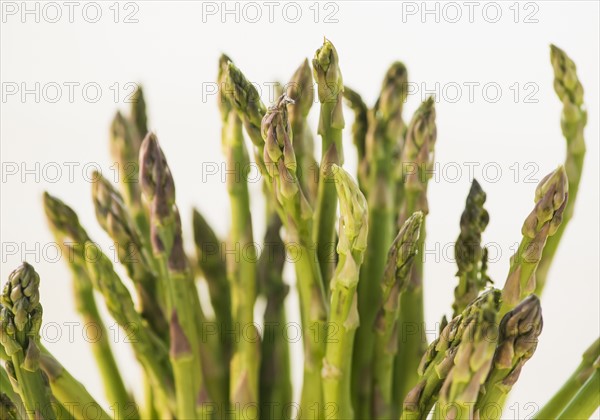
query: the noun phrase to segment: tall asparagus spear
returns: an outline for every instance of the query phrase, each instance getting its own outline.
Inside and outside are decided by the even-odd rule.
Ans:
[[[234,171],[227,178],[227,185],[231,206],[232,225],[231,230],[230,243],[239,253],[227,263],[229,282],[231,286],[233,319],[240,334],[235,340],[230,372],[230,403],[241,410],[247,410],[251,405],[252,409],[248,415],[254,417],[258,413],[256,404],[258,400],[258,377],[260,361],[259,344],[251,338],[259,335],[255,330],[253,312],[257,291],[256,250],[254,245],[247,178],[247,169],[250,163],[243,136],[242,123],[237,114],[226,101],[219,101],[223,124],[222,145],[229,171]],[[219,80],[223,81],[227,70],[226,63],[220,62]],[[252,337],[241,334],[249,329],[253,331]]]
[[[556,419],[562,420],[591,418],[593,414],[600,406],[600,392],[598,392],[600,388],[600,356],[594,363],[593,367],[594,369],[592,374],[575,395],[567,404],[563,410]]]
[[[348,86],[344,86],[344,90],[343,95],[346,102],[354,114],[354,121],[352,125],[352,134],[353,142],[357,150],[358,158],[358,166],[357,177],[360,189],[368,198],[368,162],[366,158],[366,139],[368,128],[368,117],[369,109],[359,94]]]
[[[364,264],[361,269],[361,278],[367,279],[358,285],[358,308],[361,319],[361,325],[358,329],[353,367],[353,392],[359,417],[366,418],[372,415],[372,378],[373,349],[375,337],[373,327],[377,311],[381,303],[381,288],[376,285],[383,276],[386,254],[392,241],[395,223],[394,216],[395,192],[393,155],[399,144],[403,125],[402,110],[406,95],[407,72],[405,66],[399,62],[395,62],[388,70],[383,81],[379,98],[369,116],[369,128],[366,140],[366,159],[369,163],[367,186],[369,193],[369,218],[370,222],[367,252]]]
[[[542,256],[542,252],[548,238],[556,233],[561,223],[568,196],[568,188],[567,177],[564,166],[560,167],[542,179],[536,189],[535,196],[535,207],[526,219],[522,227],[523,238],[518,249],[512,257],[509,273],[503,289],[502,304],[502,316],[522,300],[536,290],[536,270]]]
[[[538,339],[543,325],[540,301],[535,295],[530,295],[504,316],[500,323],[498,345],[494,356],[491,370],[483,385],[481,394],[478,398],[475,408],[481,418],[491,419],[500,417],[500,412],[496,409],[502,406],[509,392],[518,379],[524,364],[532,357],[537,347]]]
[[[110,402],[124,407],[133,401],[126,389],[117,364],[111,349],[107,329],[98,312],[89,270],[86,261],[91,256],[86,256],[85,244],[92,241],[80,223],[76,213],[62,201],[44,192],[43,203],[47,220],[52,230],[57,243],[68,258],[69,267],[72,273],[75,303],[78,311],[81,315],[85,324],[94,325],[99,331],[98,340],[90,344],[103,381],[105,393]]]
[[[487,249],[481,247],[481,236],[489,221],[489,215],[483,206],[486,200],[486,195],[477,181],[473,180],[471,188],[467,198],[465,209],[461,215],[460,224],[461,231],[456,242],[455,251],[455,257],[458,268],[457,276],[460,280],[454,292],[455,299],[453,305],[454,312],[453,317],[461,313],[470,302],[475,299],[481,290],[491,281],[486,273],[487,259]]]
[[[142,86],[138,84],[137,88],[131,98],[130,119],[136,129],[137,133],[139,136],[139,144],[141,147],[141,142],[148,132],[148,122],[145,97]]]
[[[491,289],[481,295],[475,300],[459,315],[448,322],[441,332],[438,338],[430,344],[419,365],[419,380],[415,387],[411,389],[404,401],[401,419],[425,419],[437,400],[440,389],[453,366],[458,348],[464,339],[467,343],[473,340],[473,334],[484,322],[489,324],[490,320],[495,320],[499,307],[501,292],[495,289]]]
[[[289,104],[289,117],[294,139],[294,149],[296,154],[298,169],[297,174],[301,187],[306,194],[308,200],[311,205],[315,202],[317,195],[319,172],[317,163],[314,156],[314,140],[307,121],[307,117],[314,101],[314,90],[312,72],[308,60],[305,60],[296,71],[286,86],[286,93],[288,97],[292,99],[294,103]]]
[[[11,273],[3,288],[0,300],[2,307],[0,313],[0,342],[11,360],[18,386],[18,391],[25,406],[29,418],[34,420],[41,419],[54,419],[55,415],[51,402],[51,394],[47,381],[39,367],[40,350],[39,345],[40,338],[39,333],[42,322],[42,307],[40,303],[39,286],[40,280],[39,276],[32,266],[25,262]]]
[[[300,300],[305,356],[303,383],[300,407],[302,413],[323,417],[323,394],[321,376],[321,370],[325,348],[324,344],[325,320],[327,312],[322,280],[315,248],[311,237],[313,212],[295,176],[297,165],[292,144],[291,129],[287,114],[287,105],[290,99],[283,95],[264,117],[262,123],[262,132],[265,144],[263,157],[269,180],[269,184],[272,188],[277,209],[288,234],[287,243],[293,245],[298,251],[298,256],[295,262],[298,289]]]
[[[266,297],[266,306],[264,314],[264,333],[261,346],[260,387],[259,397],[261,402],[260,407],[261,419],[276,419],[283,417],[282,410],[288,407],[292,400],[292,388],[289,343],[286,338],[287,324],[284,303],[289,288],[283,281],[283,271],[285,260],[285,247],[279,233],[282,223],[278,215],[273,213],[270,218],[264,240],[264,247],[258,262],[258,271],[262,294]]]
[[[424,320],[423,295],[423,254],[425,238],[425,220],[429,211],[427,199],[427,186],[433,167],[435,146],[437,135],[435,116],[434,99],[431,97],[422,103],[415,113],[408,127],[401,158],[403,186],[404,195],[399,216],[400,224],[416,211],[422,211],[424,216],[417,248],[418,257],[414,263],[410,279],[405,292],[401,297],[399,321],[399,344],[394,370],[395,381],[394,386],[395,394],[401,401],[417,381],[418,376],[417,371],[418,365],[426,347],[426,338],[423,330]]]
[[[193,276],[184,251],[180,217],[175,201],[175,185],[169,166],[154,134],[150,132],[143,141],[140,151],[140,178],[142,191],[150,206],[150,218],[152,249],[159,266],[160,273],[167,295],[167,304],[170,327],[170,358],[174,376],[177,402],[177,416],[181,418],[192,418],[206,408],[200,394],[202,387],[202,378],[197,323],[200,319],[198,299],[198,293],[195,286]]]
[[[342,165],[344,161],[342,145],[342,130],[345,124],[342,106],[342,98],[344,88],[337,51],[331,42],[325,38],[322,47],[317,50],[313,62],[313,73],[318,85],[318,97],[321,104],[318,132],[322,139],[322,156],[320,164],[320,170],[318,191],[315,214],[315,222],[313,228],[313,239],[316,243],[320,269],[326,289],[333,272],[335,245],[335,222],[337,207],[336,189],[333,181],[332,164]]]
[[[436,408],[436,412],[441,413],[443,419],[469,420],[473,418],[475,402],[482,386],[491,368],[498,335],[497,314],[498,305],[497,294],[487,294],[489,308],[478,321],[470,324],[465,329],[455,354],[453,365],[450,369],[439,392],[439,401]]]
[[[373,416],[381,420],[392,417],[392,407],[395,403],[392,387],[393,383],[393,364],[398,345],[397,328],[397,321],[399,310],[400,295],[404,290],[408,281],[413,262],[417,252],[417,242],[423,217],[422,212],[416,212],[404,223],[390,248],[381,286],[382,292],[382,302],[375,321],[375,340],[373,362]]]
[[[153,270],[150,256],[146,245],[143,241],[137,229],[126,210],[121,196],[114,188],[111,183],[96,172],[94,179],[92,193],[96,216],[99,223],[115,242],[117,253],[119,260],[125,267],[135,286],[140,304],[142,317],[147,320],[149,325],[157,335],[167,341],[168,333],[168,326],[163,313],[159,296],[158,281],[156,274]]]
[[[600,356],[600,337],[593,342],[583,354],[581,362],[572,374],[556,393],[536,415],[535,418],[542,420],[556,418],[573,398],[580,389],[590,378],[595,371],[594,367],[594,363]]]
[[[337,249],[339,260],[330,284],[331,292],[328,328],[335,330],[335,339],[327,342],[322,374],[325,404],[335,404],[339,418],[350,419],[354,417],[351,398],[351,368],[355,331],[359,323],[356,291],[359,281],[360,269],[367,245],[368,221],[367,202],[350,175],[335,164],[332,169],[340,205],[339,238]]]
[[[554,88],[563,105],[561,117],[561,128],[567,144],[566,157],[564,165],[568,180],[569,201],[564,211],[563,221],[561,225],[552,237],[548,238],[537,272],[536,294],[541,295],[546,282],[549,270],[563,234],[573,214],[582,173],[586,149],[583,132],[587,122],[587,113],[583,100],[583,88],[577,76],[575,63],[558,47],[551,45],[551,61],[554,72]]]

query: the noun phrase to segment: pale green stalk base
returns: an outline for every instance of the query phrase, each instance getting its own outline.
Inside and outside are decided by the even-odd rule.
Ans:
[[[571,401],[566,406],[557,418],[559,420],[589,419],[594,412],[600,405],[600,369],[597,367],[592,375],[575,395]]]

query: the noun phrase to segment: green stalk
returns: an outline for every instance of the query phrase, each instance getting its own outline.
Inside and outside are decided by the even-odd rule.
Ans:
[[[525,221],[521,229],[523,237],[518,249],[512,257],[508,276],[503,290],[501,316],[502,316],[517,305],[522,300],[536,290],[536,270],[542,257],[542,252],[548,238],[555,234],[562,221],[563,213],[566,206],[568,194],[567,176],[564,167],[561,166],[554,171],[544,177],[536,188],[534,208]]]
[[[420,257],[414,262],[410,279],[405,292],[401,296],[399,320],[398,351],[394,368],[394,393],[401,402],[417,382],[419,361],[425,352],[427,343],[424,327],[423,286],[424,245],[426,236],[425,225],[426,216],[429,212],[427,200],[427,186],[433,168],[435,144],[437,136],[437,130],[435,122],[435,114],[434,101],[432,96],[422,103],[415,113],[408,127],[401,160],[404,195],[398,223],[402,223],[416,211],[421,211],[424,217],[417,246],[417,252]]]
[[[9,376],[5,368],[0,365],[0,389],[7,397],[15,407],[15,410],[18,416],[17,418],[26,418],[26,410],[21,398],[18,392],[18,385],[15,380],[15,386],[13,386],[13,381]],[[0,343],[0,358],[8,364],[12,363],[10,357],[6,353],[3,346]]]
[[[90,344],[95,359],[102,378],[106,397],[110,403],[120,406],[126,406],[134,402],[127,391],[111,348],[109,340],[109,334],[99,313],[94,295],[90,272],[86,261],[85,244],[92,241],[80,223],[78,217],[74,211],[63,202],[47,193],[44,193],[44,208],[47,220],[52,230],[57,243],[61,247],[63,254],[68,256],[69,267],[73,276],[74,297],[77,310],[81,314],[85,325],[94,325],[99,331],[98,339]]]
[[[307,121],[307,117],[314,101],[314,89],[311,69],[307,58],[296,71],[286,86],[286,95],[295,102],[288,105],[289,113],[289,117],[294,139],[294,148],[296,155],[298,168],[297,175],[301,188],[306,193],[308,201],[312,206],[317,199],[319,174],[318,165],[314,156],[314,139]]]
[[[175,185],[169,166],[154,134],[150,133],[143,142],[140,151],[140,176],[142,191],[150,206],[151,243],[154,256],[158,262],[160,275],[163,282],[163,287],[167,292],[167,303],[170,327],[170,349],[169,354],[174,376],[177,413],[178,418],[193,418],[206,407],[196,405],[201,402],[202,377],[197,320],[200,308],[198,304],[198,295],[190,268],[184,251],[180,217],[175,201]]]
[[[7,420],[18,420],[21,414],[18,412],[17,407],[13,402],[8,395],[3,392],[0,392],[0,418]]]
[[[12,272],[0,295],[0,302],[2,306],[0,312],[0,341],[11,360],[11,366],[18,385],[18,390],[29,418],[33,420],[44,419],[56,419],[53,409],[51,392],[39,366],[40,351],[39,344],[43,310],[40,303],[39,286],[40,278],[32,266],[25,262]]]
[[[388,252],[387,262],[381,285],[382,293],[382,302],[375,321],[375,338],[373,362],[373,417],[380,419],[391,418],[395,401],[393,390],[393,366],[398,344],[397,333],[397,322],[399,311],[400,296],[405,290],[417,251],[417,243],[423,218],[422,212],[416,212],[403,225],[391,246]]]
[[[322,155],[320,165],[320,171],[313,231],[313,239],[316,243],[320,270],[326,291],[332,275],[335,258],[335,225],[337,206],[336,188],[332,171],[332,165],[343,165],[344,160],[342,144],[342,131],[345,124],[343,115],[342,102],[344,88],[336,49],[330,41],[325,39],[322,47],[317,50],[313,62],[314,77],[318,85],[318,95],[321,105],[318,130],[318,134],[322,137]]]
[[[356,292],[359,281],[359,274],[367,244],[368,224],[367,202],[350,175],[335,164],[332,169],[340,205],[339,239],[337,250],[339,257],[338,263],[330,284],[331,291],[328,330],[333,328],[335,339],[327,341],[322,374],[323,379],[324,403],[337,408],[337,417],[345,419],[354,419],[354,411],[352,407],[351,390],[352,357],[355,332],[359,323],[358,302]]]
[[[292,143],[291,127],[287,117],[287,104],[291,100],[284,95],[278,100],[276,105],[269,109],[262,122],[262,131],[264,138],[264,147],[263,160],[269,187],[273,194],[273,201],[288,234],[286,242],[298,251],[295,264],[303,330],[305,358],[303,384],[300,405],[300,412],[307,417],[312,412],[318,419],[323,416],[323,395],[321,371],[325,349],[325,323],[327,311],[325,301],[325,294],[316,252],[311,236],[313,212],[298,182],[296,175],[297,164]]]
[[[78,419],[95,419],[110,420],[111,418],[97,402],[88,392],[84,386],[78,381],[42,346],[40,360],[40,366],[46,375],[53,395],[65,408],[71,414]],[[121,407],[117,405],[120,414],[129,414],[134,410],[135,416],[128,416],[123,418],[140,418],[137,409],[134,405],[129,407]]]
[[[583,169],[584,160],[586,149],[583,132],[587,122],[587,113],[583,100],[583,88],[577,76],[575,64],[564,51],[551,44],[551,61],[554,72],[554,88],[563,105],[561,117],[561,128],[567,144],[566,157],[564,165],[568,179],[569,200],[564,211],[563,221],[555,233],[547,242],[536,274],[537,280],[535,294],[541,295],[553,260],[564,232],[573,215]]]
[[[489,215],[483,206],[486,200],[486,195],[477,181],[473,180],[466,202],[465,209],[461,215],[460,224],[461,231],[456,242],[455,251],[455,257],[458,268],[457,276],[459,281],[454,293],[455,299],[453,305],[453,317],[461,313],[468,304],[477,297],[479,293],[491,281],[486,274],[487,262],[487,249],[481,247],[481,236],[489,221]]]
[[[518,379],[524,365],[533,355],[537,347],[538,338],[542,330],[542,316],[539,298],[534,295],[530,295],[517,306],[503,317],[500,323],[498,345],[494,356],[491,370],[483,386],[474,409],[481,418],[493,419],[492,413],[497,413],[497,407],[502,406],[512,387]],[[489,405],[494,410],[488,410]]]
[[[353,369],[353,394],[358,416],[362,418],[371,417],[373,413],[372,388],[373,380],[372,371],[375,334],[373,328],[378,308],[381,304],[381,288],[376,285],[383,277],[387,251],[392,242],[395,229],[394,210],[394,184],[393,180],[394,164],[392,157],[400,141],[401,131],[404,124],[402,120],[402,110],[406,95],[407,72],[405,66],[399,62],[395,62],[388,70],[383,81],[380,96],[369,116],[369,128],[366,140],[366,161],[369,162],[367,186],[369,193],[369,229],[368,244],[364,264],[361,269],[361,278],[366,280],[358,284],[358,308],[362,325],[358,328]]]
[[[359,94],[348,86],[344,86],[343,98],[354,113],[354,120],[352,126],[352,136],[353,142],[357,150],[358,160],[358,166],[357,177],[360,189],[368,199],[368,176],[369,164],[366,158],[366,140],[369,124],[368,119],[369,109]]]
[[[556,418],[573,398],[586,381],[591,377],[595,370],[593,366],[594,362],[600,357],[600,338],[597,338],[583,354],[581,363],[557,392],[544,406],[536,415],[534,418],[542,420]]]
[[[265,235],[264,248],[258,262],[258,270],[261,292],[266,298],[266,306],[264,314],[264,320],[265,330],[261,346],[260,387],[259,392],[260,402],[260,417],[264,419],[277,419],[284,416],[282,409],[289,406],[292,401],[292,385],[291,378],[289,344],[286,338],[287,319],[284,306],[289,287],[283,281],[283,271],[285,260],[285,247],[279,233],[282,223],[277,214],[271,214]]]
[[[557,418],[559,420],[582,419],[589,419],[595,411],[600,405],[600,358],[596,362],[596,366],[592,375],[584,384],[569,403],[566,406]]]

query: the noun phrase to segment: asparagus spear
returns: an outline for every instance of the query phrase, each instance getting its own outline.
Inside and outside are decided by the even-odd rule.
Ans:
[[[473,334],[484,322],[489,323],[491,319],[495,319],[498,311],[501,292],[495,289],[491,289],[480,296],[475,300],[459,315],[448,322],[441,332],[438,338],[430,344],[419,365],[419,380],[415,387],[411,389],[404,401],[401,419],[425,419],[437,400],[440,389],[453,366],[458,348],[464,339],[467,344],[473,340]]]
[[[487,249],[481,247],[481,236],[489,221],[489,215],[483,206],[486,200],[486,195],[477,181],[473,180],[466,202],[466,206],[461,216],[460,223],[461,231],[455,245],[455,257],[458,268],[457,276],[460,280],[454,292],[455,299],[453,305],[453,317],[461,313],[468,304],[475,299],[481,290],[491,281],[485,271],[487,264]]]
[[[356,292],[359,281],[360,268],[363,261],[365,250],[367,246],[368,222],[367,202],[350,175],[337,165],[333,165],[332,169],[340,205],[339,238],[337,249],[339,260],[330,284],[331,292],[328,328],[335,332],[335,339],[327,342],[322,374],[325,404],[335,404],[339,418],[348,419],[354,418],[351,397],[351,375],[352,359],[355,331],[359,323]]]
[[[396,322],[398,317],[400,297],[404,290],[408,281],[413,262],[417,252],[417,242],[423,217],[422,212],[416,212],[404,223],[390,248],[381,286],[382,292],[382,302],[375,321],[375,329],[376,335],[375,339],[373,363],[373,414],[375,418],[383,419],[392,417],[392,407],[395,401],[392,389],[393,381],[393,365],[398,343]]]
[[[167,293],[167,307],[170,326],[170,349],[169,354],[173,371],[177,403],[177,416],[181,418],[192,418],[205,409],[201,396],[202,380],[197,322],[199,322],[201,309],[198,303],[198,295],[190,268],[184,251],[180,217],[175,201],[175,185],[169,166],[154,134],[150,132],[144,140],[140,152],[140,178],[142,191],[150,206],[150,232],[153,254],[158,262],[160,275]]]
[[[352,134],[353,142],[357,150],[358,158],[358,172],[357,177],[360,189],[368,198],[368,161],[366,158],[366,139],[368,128],[368,117],[369,109],[359,94],[348,86],[344,86],[344,90],[343,95],[348,105],[354,113],[354,119],[352,127]]]
[[[536,415],[535,418],[542,420],[556,418],[573,398],[580,389],[591,377],[595,370],[593,364],[600,356],[600,337],[594,341],[584,353],[580,364],[559,390]]]
[[[61,404],[77,419],[95,419],[110,420],[111,418],[89,393],[83,385],[78,381],[42,346],[40,358],[40,367],[47,376],[52,393]],[[118,414],[128,414],[134,411],[137,417],[140,417],[135,406],[132,402],[130,407],[125,407],[115,406],[120,410]],[[123,418],[133,418],[130,416],[123,416]]]
[[[286,329],[287,325],[284,304],[289,288],[283,281],[282,273],[285,261],[285,247],[279,233],[282,223],[277,214],[272,214],[264,237],[264,247],[258,262],[258,270],[261,289],[266,298],[266,306],[264,314],[264,333],[261,345],[260,387],[259,393],[261,418],[268,419],[277,419],[283,416],[282,410],[292,402],[292,388],[290,366],[289,344],[286,338]]]
[[[551,61],[554,72],[554,88],[563,105],[561,117],[561,128],[567,144],[566,157],[564,165],[568,180],[569,201],[564,211],[563,221],[553,236],[549,238],[543,252],[537,272],[536,294],[540,296],[544,288],[550,267],[565,229],[573,215],[576,200],[582,173],[586,149],[583,132],[587,122],[587,112],[583,103],[583,88],[577,76],[575,63],[558,47],[551,45]]]
[[[132,399],[126,389],[110,346],[109,335],[98,311],[86,259],[92,258],[86,255],[85,244],[92,241],[81,225],[75,212],[63,202],[47,193],[44,193],[43,201],[46,217],[55,237],[56,241],[63,251],[63,255],[67,255],[73,278],[74,294],[76,306],[86,325],[94,325],[99,331],[98,340],[91,344],[92,351],[99,368],[103,382],[105,393],[109,401],[120,406],[125,406],[131,403]]]
[[[141,147],[141,142],[148,132],[148,123],[147,118],[146,103],[144,95],[142,86],[138,84],[136,89],[131,98],[130,119],[133,124],[134,125],[139,136],[139,144]]]
[[[600,357],[593,363],[594,370],[592,374],[567,405],[557,418],[558,420],[581,419],[590,418],[600,405],[600,394],[598,391],[600,388]]]
[[[394,223],[395,185],[393,181],[394,164],[392,157],[401,137],[403,104],[406,98],[406,86],[407,76],[406,69],[402,63],[396,61],[388,70],[383,81],[380,96],[369,116],[369,128],[366,140],[366,159],[369,163],[367,186],[369,193],[369,218],[370,222],[367,252],[361,271],[361,277],[369,280],[360,283],[358,287],[358,307],[362,325],[358,328],[353,369],[354,373],[353,388],[359,417],[365,418],[372,415],[372,377],[373,350],[375,335],[373,329],[377,311],[381,303],[381,289],[373,284],[380,281],[384,272],[386,253],[393,239]]]
[[[18,393],[18,388],[13,388],[13,382],[6,371],[4,367],[0,364],[0,388],[3,394],[10,402],[6,408],[12,410],[13,405],[16,417],[15,418],[26,418],[26,410],[19,394]],[[11,359],[6,353],[3,346],[0,343],[0,358],[8,363]],[[4,418],[1,415],[0,418]]]
[[[314,140],[307,121],[307,117],[314,101],[314,91],[313,80],[310,66],[308,60],[305,60],[293,75],[291,80],[286,86],[286,95],[295,102],[288,105],[289,113],[289,118],[294,136],[294,149],[296,154],[298,170],[297,174],[301,187],[306,193],[308,201],[312,204],[316,201],[317,194],[319,174],[317,162],[314,157]]]
[[[318,418],[323,416],[321,369],[325,349],[323,335],[325,331],[324,323],[327,311],[325,302],[323,285],[316,252],[311,236],[313,212],[297,180],[296,173],[297,164],[292,144],[291,129],[287,114],[287,104],[291,100],[284,95],[277,102],[275,106],[269,109],[262,122],[262,132],[265,144],[263,157],[269,180],[268,184],[272,189],[277,211],[287,231],[288,237],[287,242],[298,248],[298,256],[295,263],[303,329],[305,361],[300,410],[306,415],[313,412]]]
[[[25,262],[11,273],[0,295],[0,302],[2,306],[0,313],[0,342],[11,361],[17,383],[17,388],[30,419],[54,419],[55,415],[51,402],[51,394],[47,381],[39,367],[39,359],[40,355],[39,342],[40,338],[39,333],[42,322],[42,307],[40,303],[39,286],[40,280],[39,276],[32,266]]]
[[[534,295],[530,295],[517,306],[503,317],[500,323],[498,345],[493,359],[492,368],[482,388],[481,394],[477,400],[475,408],[481,418],[501,418],[496,409],[503,404],[509,392],[518,379],[524,364],[532,357],[536,349],[543,324],[540,303],[539,299]]]
[[[416,383],[418,378],[417,369],[421,358],[426,348],[426,338],[423,330],[424,320],[423,295],[423,254],[425,238],[425,220],[429,211],[427,200],[427,187],[433,166],[435,145],[437,134],[435,119],[434,99],[431,97],[422,103],[415,113],[408,127],[401,160],[404,197],[399,216],[400,224],[416,211],[422,211],[424,216],[417,247],[418,257],[413,266],[410,279],[405,292],[401,297],[399,321],[399,346],[394,368],[394,385],[395,395],[402,400]]]
[[[227,263],[229,282],[231,286],[233,319],[239,328],[240,336],[235,338],[230,370],[230,401],[235,410],[249,410],[248,416],[257,416],[258,388],[258,377],[260,361],[259,346],[257,342],[240,334],[250,328],[254,332],[253,337],[259,337],[255,330],[253,312],[256,296],[256,263],[257,259],[252,230],[252,223],[247,178],[244,174],[250,162],[244,142],[241,121],[236,112],[230,109],[227,102],[219,101],[223,123],[222,144],[228,168],[235,173],[227,177],[227,185],[231,206],[231,216],[232,222],[230,244],[241,251]],[[226,64],[221,61],[219,80],[224,80],[226,73]]]
[[[478,321],[468,325],[465,329],[455,354],[453,365],[450,369],[439,392],[439,401],[436,408],[436,413],[441,413],[442,417],[433,416],[434,418],[455,419],[462,419],[469,420],[473,418],[475,401],[492,366],[498,333],[497,319],[499,300],[497,294],[488,294],[482,314]]]
[[[345,125],[342,106],[342,97],[344,88],[337,51],[331,42],[325,38],[322,47],[317,50],[313,62],[313,73],[318,85],[318,97],[321,104],[318,133],[322,138],[322,155],[320,165],[320,172],[313,231],[313,239],[316,243],[320,269],[325,287],[326,289],[333,272],[335,248],[335,222],[337,207],[336,189],[333,181],[332,164],[342,165],[344,161],[342,145],[342,130]]]
[[[536,189],[535,196],[535,206],[524,222],[522,229],[523,238],[518,249],[511,258],[511,264],[508,276],[503,290],[501,315],[503,315],[518,304],[522,300],[536,290],[536,270],[542,256],[542,252],[548,238],[556,233],[561,223],[564,210],[566,206],[568,194],[567,176],[564,167],[560,167],[542,179]]]
[[[8,420],[18,420],[20,415],[15,404],[5,392],[0,392],[0,418]]]
[[[114,188],[111,183],[96,172],[92,193],[96,216],[99,223],[110,236],[114,240],[119,260],[125,267],[135,286],[140,304],[140,311],[143,317],[155,333],[167,341],[168,327],[159,300],[156,275],[152,268],[151,259],[138,231],[126,210],[121,196]]]

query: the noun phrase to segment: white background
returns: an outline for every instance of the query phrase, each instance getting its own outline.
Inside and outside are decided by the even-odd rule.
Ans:
[[[359,91],[370,105],[375,101],[383,75],[392,60],[404,60],[419,91],[408,99],[405,113],[407,121],[424,94],[423,88],[433,91],[437,82],[438,159],[443,177],[430,183],[427,250],[446,250],[459,233],[458,224],[470,183],[467,162],[480,162],[474,173],[487,193],[491,221],[483,240],[502,250],[489,272],[499,288],[503,285],[513,247],[520,239],[520,226],[533,205],[535,184],[524,179],[533,167],[536,181],[563,161],[565,148],[559,125],[561,105],[553,91],[548,45],[555,42],[576,61],[590,114],[585,134],[588,152],[575,215],[562,242],[543,299],[544,328],[535,357],[527,364],[512,394],[515,409],[506,413],[507,418],[522,418],[533,409],[527,403],[542,405],[579,363],[580,354],[599,334],[598,205],[598,38],[598,2],[545,1],[514,6],[512,2],[476,6],[470,23],[467,4],[376,2],[334,2],[331,6],[296,3],[303,14],[295,24],[296,8],[277,6],[270,23],[267,6],[260,2],[263,17],[253,24],[257,9],[238,6],[238,15],[204,15],[201,3],[183,2],[137,1],[134,7],[121,4],[117,24],[111,2],[98,3],[103,14],[97,23],[89,23],[96,12],[79,4],[70,23],[67,6],[59,2],[62,18],[52,24],[56,11],[40,4],[40,23],[31,15],[21,16],[22,3],[13,3],[19,10],[15,16],[5,13],[8,2],[4,2],[1,29],[1,70],[3,93],[13,84],[31,89],[39,82],[39,103],[33,94],[3,96],[1,104],[2,195],[1,200],[2,282],[24,258],[34,265],[42,277],[42,298],[45,321],[61,325],[62,337],[47,345],[98,398],[102,399],[101,383],[80,326],[70,341],[67,324],[79,320],[73,305],[70,276],[64,261],[50,262],[43,252],[53,239],[45,223],[40,194],[46,189],[72,205],[92,237],[108,249],[109,237],[97,226],[83,164],[96,162],[109,177],[108,127],[116,109],[127,110],[125,84],[140,81],[145,87],[152,129],[156,129],[174,174],[188,248],[192,243],[190,231],[192,206],[200,208],[223,238],[228,230],[228,202],[224,183],[214,177],[202,182],[202,163],[221,161],[219,116],[214,95],[202,96],[215,80],[219,54],[225,51],[252,81],[262,84],[265,102],[269,100],[266,82],[287,80],[305,57],[311,58],[325,35],[337,46],[345,83]],[[431,332],[442,315],[448,313],[456,280],[453,261],[429,254],[426,264],[426,313]],[[140,385],[133,357],[122,336],[114,348],[131,387]],[[354,172],[356,159],[349,137],[352,117],[347,111],[346,168]],[[5,171],[12,163],[32,168],[39,163],[41,179]],[[95,104],[83,96],[82,85],[94,81],[103,91]],[[254,214],[263,215],[259,184],[252,186]],[[291,320],[297,319],[296,293],[287,300]],[[51,104],[55,92],[48,83],[62,84],[62,98]],[[489,82],[501,87],[501,95],[494,104],[495,90],[482,91]],[[65,82],[79,82],[71,103]],[[70,181],[66,162],[81,162]],[[256,217],[255,238],[262,237],[264,222]],[[439,9],[439,23],[434,14],[421,16],[422,8]],[[126,14],[134,10],[137,23],[124,23]],[[466,83],[478,83],[471,101]],[[316,105],[310,115],[313,129],[319,112]],[[58,181],[51,183],[57,165],[63,169]],[[4,251],[15,243],[19,252],[10,256]],[[535,89],[533,103],[526,103],[524,95]],[[326,14],[333,12],[337,23],[325,22]],[[456,4],[463,15],[456,23],[449,22],[456,17]],[[455,102],[456,84],[461,87],[462,98]],[[119,84],[117,103],[111,85]],[[294,356],[299,362],[301,349],[294,347]],[[414,15],[402,13],[414,7],[419,11]],[[515,83],[519,83],[519,98],[515,101]],[[294,373],[300,373],[300,362],[294,364]],[[457,165],[463,172],[454,181]],[[47,336],[54,338],[56,331],[47,329]],[[503,14],[494,24],[497,9]],[[315,8],[321,11],[315,24]],[[515,181],[515,167],[521,168]],[[222,10],[221,2],[211,4]],[[501,167],[501,177],[493,168]]]

